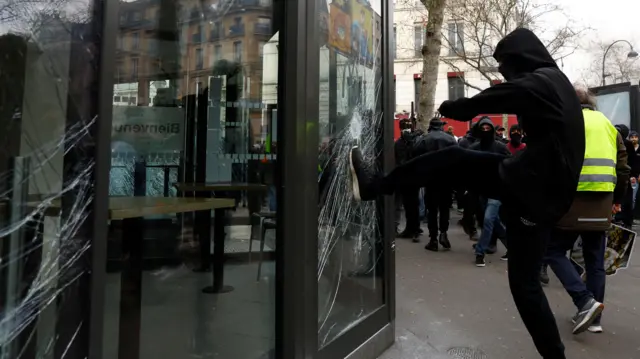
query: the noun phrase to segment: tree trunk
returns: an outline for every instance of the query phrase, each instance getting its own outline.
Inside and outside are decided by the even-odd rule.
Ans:
[[[442,29],[446,4],[446,0],[421,0],[427,9],[428,13],[428,19],[425,40],[422,50],[422,72],[419,95],[418,120],[418,127],[423,130],[427,129],[429,121],[435,113],[435,99],[442,42]]]

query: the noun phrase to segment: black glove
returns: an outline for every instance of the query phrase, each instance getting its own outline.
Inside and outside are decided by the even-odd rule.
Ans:
[[[449,118],[454,118],[453,113],[454,111],[452,106],[454,101],[450,100],[445,100],[440,106],[438,109],[438,113],[444,117]]]

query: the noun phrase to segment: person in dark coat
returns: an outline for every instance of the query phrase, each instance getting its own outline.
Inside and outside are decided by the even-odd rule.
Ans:
[[[503,126],[499,125],[497,127],[496,125],[495,134],[496,140],[506,145],[509,141],[505,138],[504,133],[506,129]]]
[[[625,124],[619,124],[615,126],[623,139],[627,155],[628,155],[627,164],[631,169],[626,194],[621,206],[621,211],[615,215],[615,220],[622,223],[626,228],[631,228],[633,224],[633,213],[635,194],[634,187],[637,188],[638,184],[638,177],[640,174],[640,158],[636,153],[634,143],[629,139],[630,135],[630,130]]]
[[[498,199],[484,197],[480,199],[483,212],[482,219],[482,233],[478,241],[474,246],[476,257],[476,266],[481,267],[485,267],[485,254],[495,253],[495,249],[491,249],[491,242],[493,237],[501,239],[506,247],[506,230],[500,218],[499,213],[501,203]],[[490,118],[485,116],[480,119],[476,126],[476,136],[480,140],[471,146],[471,150],[493,153],[505,156],[510,156],[511,154],[504,143],[495,135],[495,128],[493,123]],[[507,259],[506,255],[503,259]]]
[[[538,351],[544,359],[565,359],[564,348],[555,319],[539,280],[545,250],[553,228],[568,211],[576,193],[585,153],[585,128],[581,105],[571,82],[559,68],[541,41],[531,30],[519,28],[504,37],[497,45],[493,56],[499,64],[498,70],[507,81],[488,88],[473,97],[443,102],[438,110],[441,115],[451,120],[468,121],[482,113],[505,113],[517,115],[519,123],[528,137],[526,150],[513,157],[491,153],[469,150],[454,146],[418,157],[384,175],[369,172],[370,166],[363,162],[362,154],[356,145],[349,155],[354,200],[375,200],[380,195],[391,195],[398,189],[430,183],[454,183],[486,197],[499,199],[503,204],[508,238],[513,238],[509,245],[508,278],[513,299],[523,321]]]
[[[404,207],[406,223],[405,228],[402,232],[397,235],[401,238],[410,238],[417,242],[420,234],[419,203],[419,188],[404,188],[396,197],[396,231],[399,232],[400,219],[401,215],[401,207]],[[396,164],[400,165],[405,163],[411,159],[415,140],[420,133],[413,130],[413,125],[410,119],[400,121],[401,135],[396,141],[394,145],[394,151]]]
[[[427,213],[428,227],[430,240],[425,249],[437,252],[439,243],[446,250],[451,248],[447,233],[449,228],[450,209],[452,198],[452,187],[447,183],[435,183],[430,183],[425,186],[425,202]],[[443,130],[443,126],[447,123],[438,118],[434,118],[430,121],[428,134],[417,140],[415,146],[415,153],[417,156],[428,153],[439,151],[452,146],[457,146],[457,140]]]

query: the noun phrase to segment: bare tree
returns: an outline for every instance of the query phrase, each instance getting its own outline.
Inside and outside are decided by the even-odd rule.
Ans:
[[[488,82],[500,79],[496,63],[492,56],[498,41],[516,28],[525,27],[535,32],[540,38],[556,61],[561,61],[575,52],[578,47],[578,41],[587,29],[578,27],[565,13],[559,5],[551,3],[544,3],[534,0],[460,0],[450,1],[445,12],[450,20],[448,27],[448,32],[444,39],[443,46],[448,50],[448,54],[440,59],[456,72],[462,72],[466,69],[479,72]],[[466,86],[480,91],[482,88],[472,84],[460,77]]]
[[[435,113],[435,99],[442,42],[442,28],[444,21],[444,14],[446,6],[446,0],[421,0],[427,12],[427,22],[425,30],[425,39],[424,44],[421,50],[422,56],[422,67],[418,106],[418,123],[421,129],[426,130],[430,117]]]
[[[589,49],[591,60],[589,64],[581,73],[581,82],[589,87],[594,87],[599,86],[603,83],[602,79],[603,59],[605,60],[605,79],[609,84],[627,82],[638,82],[640,79],[640,60],[637,58],[627,58],[630,50],[628,43],[619,43],[612,46],[606,54],[606,59],[604,59],[605,52],[612,42],[610,41],[597,41],[592,44]]]

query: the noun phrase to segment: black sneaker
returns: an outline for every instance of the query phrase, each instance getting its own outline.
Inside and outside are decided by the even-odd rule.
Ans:
[[[504,261],[508,261],[508,252],[506,253],[502,256],[501,255],[500,260]]]
[[[604,304],[599,302],[592,298],[578,311],[578,312],[574,318],[573,317],[574,327],[572,333],[577,334],[581,333],[588,329],[592,324],[601,314],[604,308]]]
[[[349,159],[353,194],[355,201],[368,201],[376,199],[376,194],[371,189],[371,180],[372,182],[371,174],[366,169],[360,149],[356,146],[351,149]]]
[[[425,245],[425,249],[430,251],[437,252],[438,250],[438,243],[435,239],[431,239],[427,245]]]
[[[484,267],[486,266],[485,259],[484,255],[476,255],[475,264],[478,267]]]
[[[478,242],[479,240],[478,234],[477,231],[474,230],[469,236],[469,239],[474,242]]]
[[[442,244],[443,249],[448,250],[449,250],[451,249],[451,245],[448,239],[448,237],[447,233],[441,233],[439,237],[439,242],[441,246]]]
[[[549,283],[549,277],[547,271],[547,265],[543,265],[542,269],[541,267],[540,278],[540,282],[545,285],[548,285]]]

